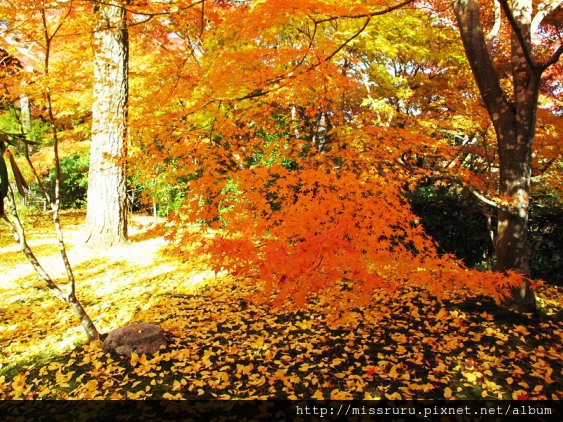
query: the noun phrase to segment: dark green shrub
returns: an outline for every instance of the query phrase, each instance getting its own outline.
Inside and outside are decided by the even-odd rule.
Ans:
[[[487,225],[487,219],[483,212],[483,204],[470,193],[465,190],[444,187],[438,188],[431,186],[421,188],[407,195],[415,213],[420,216],[423,227],[436,241],[441,253],[450,253],[463,260],[467,266],[494,268],[494,249]],[[535,194],[531,201],[529,229],[528,233],[530,246],[532,251],[530,266],[532,279],[540,279],[555,284],[562,284],[561,268],[563,237],[563,208],[556,195]],[[496,228],[495,213],[492,209],[492,227]]]
[[[529,238],[532,250],[531,269],[532,277],[542,279],[551,283],[561,285],[563,281],[562,254],[563,240],[563,208],[561,203],[555,195],[537,195],[532,197],[530,213]]]
[[[419,190],[408,194],[413,211],[421,218],[421,222],[426,232],[434,238],[438,245],[440,252],[452,254],[463,260],[466,265],[472,267],[477,265],[490,264],[494,255],[494,249],[487,227],[487,217],[483,214],[481,202],[468,192],[444,187],[439,188],[431,186],[417,189]]]

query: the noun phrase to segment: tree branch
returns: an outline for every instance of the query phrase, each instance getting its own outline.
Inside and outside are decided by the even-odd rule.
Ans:
[[[91,3],[101,5],[119,7],[132,14],[144,16],[159,16],[168,15],[187,10],[204,3],[205,0],[199,0],[180,8],[172,10],[166,10],[159,12],[145,12],[131,8],[132,5],[134,7],[136,6],[130,4],[128,8],[127,5],[120,5],[113,3],[109,1],[95,0],[90,0]]]
[[[470,192],[480,200],[485,203],[497,209],[501,209],[501,206],[492,200],[487,198],[475,190],[474,189],[470,189]]]
[[[331,60],[344,48],[353,40],[356,38],[366,29],[370,22],[372,17],[386,14],[403,7],[414,2],[416,0],[406,0],[396,5],[380,10],[363,14],[349,15],[341,15],[317,20],[310,16],[309,17],[314,24],[314,32],[312,36],[310,45],[316,33],[319,24],[329,22],[340,19],[359,19],[364,18],[366,19],[361,28],[348,38],[331,53],[320,62],[312,66],[308,66],[304,72],[308,72],[315,68],[323,62],[327,62]],[[259,88],[250,93],[235,99],[235,101],[240,101],[246,99],[250,99],[260,97],[280,88],[278,86],[270,89]],[[266,82],[264,87],[272,85],[292,76],[299,66],[297,64],[287,75],[280,75]]]
[[[351,19],[370,18],[388,13],[394,11],[412,3],[416,0],[406,0],[396,5],[387,7],[387,8],[372,12],[365,13],[361,14],[351,15],[342,15],[330,17],[318,20],[312,20],[318,24],[333,21],[338,19],[347,18]]]
[[[522,34],[522,29],[514,16],[510,7],[507,0],[498,0],[505,14],[522,50],[527,63],[533,71],[539,70],[539,67],[533,59],[531,52],[529,43],[526,40],[523,33]]]
[[[359,30],[347,39],[334,51],[328,56],[324,59],[325,63],[329,61],[353,40],[359,36],[367,27],[371,20],[371,17],[367,17],[367,19]]]
[[[454,11],[456,16],[461,37],[468,60],[482,97],[490,117],[495,127],[499,124],[500,118],[505,113],[511,110],[511,106],[501,85],[490,54],[488,49],[481,22],[479,6],[476,0],[467,0],[465,1],[457,0],[453,2]]]
[[[531,34],[535,34],[539,27],[539,26],[545,17],[546,17],[560,5],[563,1],[563,0],[552,0],[550,3],[549,0],[543,0],[538,6],[538,10],[531,23],[530,30]]]
[[[498,35],[501,25],[501,14],[500,5],[498,0],[494,0],[493,5],[494,3],[494,11],[495,21],[493,26],[490,31],[486,36],[487,45],[489,50],[490,55],[492,50],[492,45],[494,38]]]
[[[541,72],[545,71],[548,67],[556,63],[560,58],[563,53],[563,44],[558,47],[558,48],[550,58],[544,63],[539,66],[539,68],[540,72]]]

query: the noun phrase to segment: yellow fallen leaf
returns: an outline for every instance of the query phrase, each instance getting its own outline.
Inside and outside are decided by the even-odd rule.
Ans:
[[[514,330],[515,331],[524,335],[528,335],[531,333],[526,329],[527,328],[521,325],[519,325],[515,327]]]
[[[393,379],[397,379],[398,375],[397,369],[398,365],[393,365],[390,371],[389,372],[389,376]]]
[[[444,390],[444,398],[449,399],[452,397],[452,391],[450,387],[446,387]]]
[[[132,352],[130,360],[130,365],[134,367],[136,365],[139,358],[138,354],[134,352]]]
[[[223,371],[216,373],[217,378],[219,381],[228,382],[229,380],[229,376],[227,372]]]
[[[165,393],[164,395],[163,393],[163,399],[170,400],[181,400],[182,398],[182,394],[180,393],[176,393],[178,394],[173,395],[169,393]]]
[[[338,390],[340,389],[335,389],[331,391],[330,398],[332,400],[351,400],[352,398],[351,394],[349,392]]]
[[[250,380],[248,384],[254,386],[261,386],[265,384],[266,380],[265,376],[262,375],[259,379],[256,379]]]
[[[544,379],[547,383],[551,384],[555,382],[554,381],[551,377],[551,376],[553,373],[553,368],[549,367],[548,367],[545,374],[544,375]]]

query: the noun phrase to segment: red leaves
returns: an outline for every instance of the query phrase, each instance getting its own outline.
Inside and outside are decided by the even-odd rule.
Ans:
[[[529,395],[525,392],[519,392],[515,395],[515,399],[518,400],[529,400]]]

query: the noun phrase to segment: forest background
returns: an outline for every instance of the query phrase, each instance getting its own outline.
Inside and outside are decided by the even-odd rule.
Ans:
[[[413,291],[440,301],[453,296],[486,298],[530,312],[529,291],[541,291],[540,280],[560,286],[561,238],[561,35],[559,2],[482,2],[479,33],[464,34],[463,28],[477,2],[406,2],[258,1],[24,1],[2,1],[2,116],[0,122],[3,168],[2,215],[10,228],[9,208],[25,200],[24,215],[36,204],[52,207],[56,225],[62,209],[87,207],[86,239],[95,239],[93,248],[118,247],[127,241],[129,212],[150,212],[168,220],[159,230],[171,244],[165,250],[183,263],[207,259],[209,269],[251,283],[254,303],[303,306],[312,301],[325,310],[328,325],[357,324],[358,310],[373,323],[382,317],[380,290],[408,299]],[[495,90],[515,122],[534,122],[511,148],[502,121],[487,93]],[[529,150],[514,188],[507,175],[518,173],[502,160],[526,143]],[[59,297],[73,306],[74,276],[67,268],[72,295]],[[90,338],[98,337],[96,327],[79,317]],[[490,62],[471,56],[477,43]],[[101,209],[114,214],[101,223],[95,214]],[[116,192],[116,212],[103,192]],[[115,177],[93,182],[104,170]],[[519,303],[513,297],[525,290],[526,301]],[[117,227],[104,234],[102,228],[109,221]],[[538,297],[540,308],[555,297]],[[517,226],[512,241],[503,234]]]

